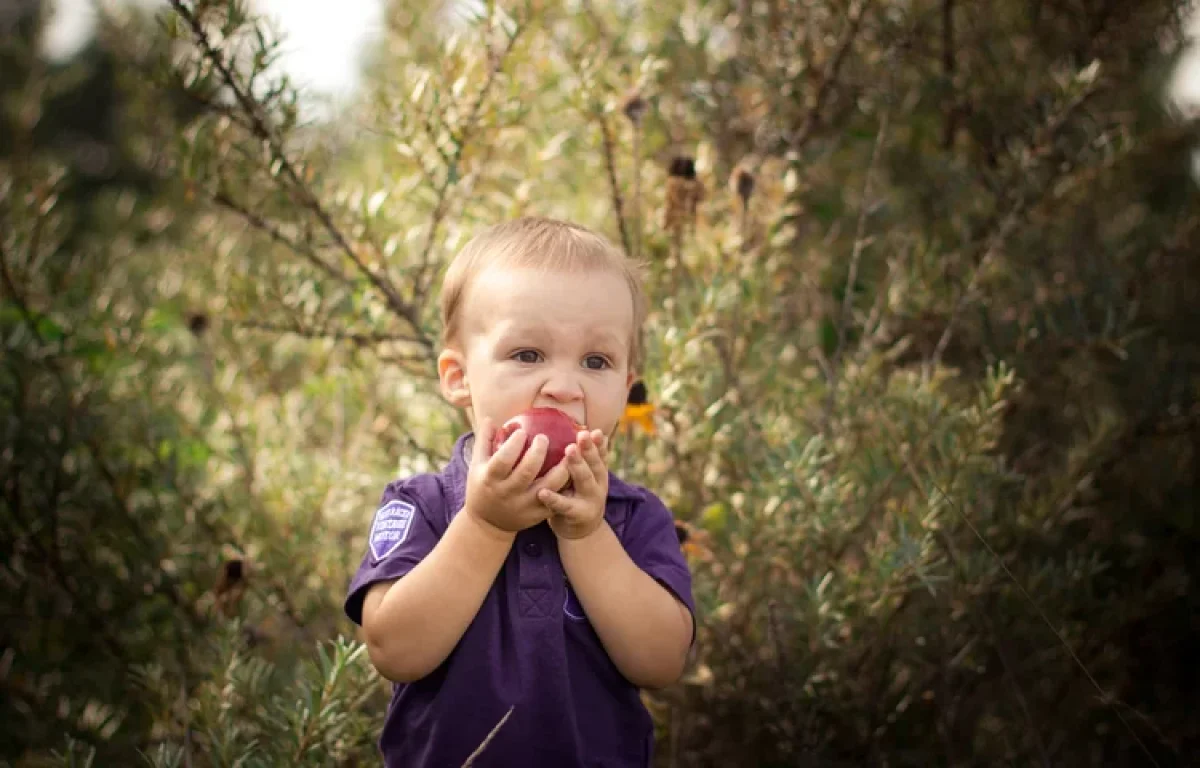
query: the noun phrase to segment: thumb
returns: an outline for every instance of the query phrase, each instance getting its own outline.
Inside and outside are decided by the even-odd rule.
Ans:
[[[567,497],[561,494],[555,492],[547,488],[543,488],[537,495],[538,500],[546,507],[554,513],[558,515],[569,515],[571,508],[571,500]]]

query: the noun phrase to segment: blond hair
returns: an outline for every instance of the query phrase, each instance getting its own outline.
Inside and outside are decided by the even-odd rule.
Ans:
[[[451,261],[443,280],[440,301],[443,346],[457,342],[463,299],[472,279],[486,268],[495,267],[541,269],[547,271],[572,271],[612,270],[625,279],[633,299],[634,321],[630,349],[630,370],[638,370],[643,354],[642,327],[648,310],[643,288],[643,268],[602,235],[574,223],[542,217],[524,217],[489,227],[472,238]]]

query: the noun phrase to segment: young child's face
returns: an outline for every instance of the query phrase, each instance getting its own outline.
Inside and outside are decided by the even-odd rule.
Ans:
[[[454,404],[470,408],[476,428],[485,416],[497,426],[530,407],[552,407],[562,411],[579,423],[610,435],[617,425],[635,374],[629,366],[634,317],[633,301],[629,287],[621,275],[612,271],[566,272],[494,268],[475,276],[464,298],[459,348],[444,351],[439,361],[443,391]]]

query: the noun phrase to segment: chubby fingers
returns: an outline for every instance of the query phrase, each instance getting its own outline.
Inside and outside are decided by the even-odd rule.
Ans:
[[[535,480],[543,465],[548,450],[549,440],[545,435],[538,434],[534,436],[530,442],[527,450],[513,471],[511,476],[513,480],[523,488],[530,486]]]
[[[541,467],[546,454],[548,441],[544,435],[536,435],[529,441],[526,451],[526,433],[519,428],[508,437],[487,462],[487,476],[492,483],[502,483],[509,481],[528,486],[532,483]]]
[[[526,436],[523,430],[517,429],[506,438],[490,457],[486,459],[488,479],[494,482],[498,482],[510,475],[526,441]],[[493,438],[489,438],[487,447],[480,449],[486,452],[490,450],[490,443]]]
[[[589,497],[596,496],[598,489],[595,479],[589,466],[583,459],[577,446],[573,445],[567,447],[564,458],[556,468],[562,470],[563,475],[556,475],[556,480],[565,477],[559,486],[550,486],[551,489],[557,491],[559,495],[570,497],[584,496]],[[562,490],[564,486],[569,487],[567,491]]]
[[[595,430],[585,435],[581,434],[577,441],[576,447],[597,483],[607,476],[607,466],[605,460],[605,450],[608,444],[604,435],[600,430]]]
[[[561,491],[572,478],[568,465],[568,461],[565,456],[545,475],[538,481],[539,491],[543,488],[553,491]]]
[[[594,444],[598,450],[602,456],[608,447],[608,442],[603,431],[598,429],[593,430],[582,430],[577,433],[575,443],[581,450],[585,450],[588,444]]]

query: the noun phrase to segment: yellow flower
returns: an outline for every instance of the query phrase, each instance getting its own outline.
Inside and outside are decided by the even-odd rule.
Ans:
[[[682,552],[689,561],[695,560],[708,561],[712,560],[712,553],[708,543],[710,538],[707,532],[696,528],[687,522],[677,519],[673,522]]]
[[[653,405],[648,403],[639,405],[627,405],[620,421],[622,428],[628,430],[631,426],[636,425],[643,429],[649,435],[656,435],[656,426],[653,417],[655,409]]]
[[[655,409],[654,405],[648,402],[647,391],[644,381],[638,380],[631,387],[627,400],[627,404],[620,420],[620,425],[623,431],[627,431],[635,424],[640,427],[649,435],[656,435],[656,427],[653,417]]]

